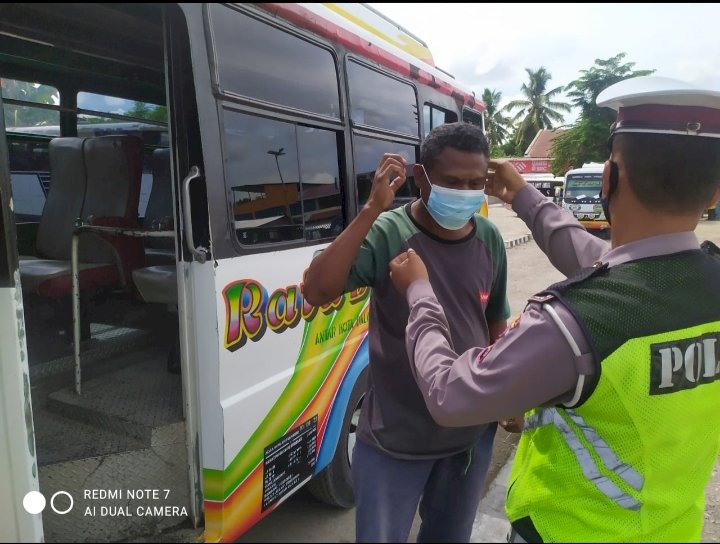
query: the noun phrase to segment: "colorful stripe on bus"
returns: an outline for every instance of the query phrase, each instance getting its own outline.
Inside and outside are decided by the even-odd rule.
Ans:
[[[314,417],[318,417],[317,438],[318,454],[315,473],[319,472],[333,459],[351,392],[356,379],[368,363],[367,335],[369,312],[369,289],[361,289],[345,295],[341,299],[318,309],[314,313],[307,312],[302,340],[293,375],[271,411],[225,470],[203,469],[205,501],[205,537],[207,541],[233,541],[282,502],[282,500],[262,511],[264,454],[266,446]],[[230,285],[224,290],[227,310],[226,336],[226,349],[230,349],[227,339],[236,340],[238,331],[248,332],[237,309],[253,307],[253,300],[270,300],[258,282],[244,280]],[[259,323],[267,312],[267,304],[258,305],[250,340],[259,340],[258,332],[267,330]],[[301,298],[294,299],[298,313],[303,302]],[[247,286],[254,286],[247,295]]]

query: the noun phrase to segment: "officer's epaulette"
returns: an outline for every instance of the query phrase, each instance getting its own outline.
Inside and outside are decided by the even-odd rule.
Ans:
[[[548,294],[544,295],[537,294],[530,297],[529,296],[528,302],[544,303],[549,301],[555,298],[556,297],[552,294]]]
[[[701,243],[701,249],[707,253],[716,257],[720,257],[720,248],[714,243],[708,240]]]

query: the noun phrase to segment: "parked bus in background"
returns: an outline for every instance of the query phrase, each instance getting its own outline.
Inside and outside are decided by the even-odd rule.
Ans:
[[[483,105],[453,77],[436,68],[425,43],[364,4],[62,4],[4,3],[0,20],[0,106],[4,110],[0,152],[0,541],[124,541],[186,522],[203,527],[206,541],[233,541],[305,484],[323,501],[346,508],[353,505],[349,458],[365,387],[369,289],[358,289],[318,309],[303,299],[303,274],[313,256],[339,234],[367,200],[375,168],[384,152],[402,153],[410,164],[418,160],[421,141],[434,126],[449,122],[483,123]],[[393,203],[398,206],[417,197],[411,178]]]
[[[557,196],[564,184],[564,178],[555,176],[551,173],[523,173],[522,176],[526,182],[532,185],[548,199],[558,203]]]
[[[598,163],[586,163],[580,168],[569,170],[565,176],[563,195],[563,207],[573,214],[587,230],[594,232],[603,237],[609,237],[609,230],[610,226],[604,215],[600,199],[603,165]]]

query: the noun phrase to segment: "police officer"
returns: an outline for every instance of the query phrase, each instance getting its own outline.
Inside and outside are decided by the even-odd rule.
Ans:
[[[506,507],[514,542],[625,541],[699,541],[703,527],[704,493],[720,447],[720,258],[713,244],[699,244],[694,231],[706,207],[720,198],[720,93],[702,90],[675,80],[650,76],[625,80],[600,93],[596,103],[619,111],[611,132],[611,153],[603,171],[602,199],[612,230],[610,246],[585,231],[571,216],[547,200],[505,162],[495,162],[485,191],[508,202],[531,229],[535,240],[567,279],[532,297],[523,313],[491,347],[455,353],[449,340],[448,323],[429,283],[421,256],[411,250],[391,261],[391,278],[399,292],[405,292],[410,311],[405,340],[416,380],[434,420],[445,426],[473,425],[525,412],[524,426],[510,477]]]

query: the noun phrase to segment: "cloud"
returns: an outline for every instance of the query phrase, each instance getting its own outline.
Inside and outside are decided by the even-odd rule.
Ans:
[[[657,69],[657,74],[682,79],[707,88],[720,90],[720,59],[716,26],[720,16],[720,4],[710,4],[418,4],[414,5],[389,3],[372,5],[426,42],[438,66],[454,74],[458,81],[480,96],[485,87],[501,91],[506,101],[519,96],[521,85],[527,81],[526,68],[536,69],[544,65],[552,75],[549,88],[566,85],[581,75],[581,71],[592,67],[596,59],[607,59],[623,52],[628,53],[624,61],[636,63],[634,69]]]

